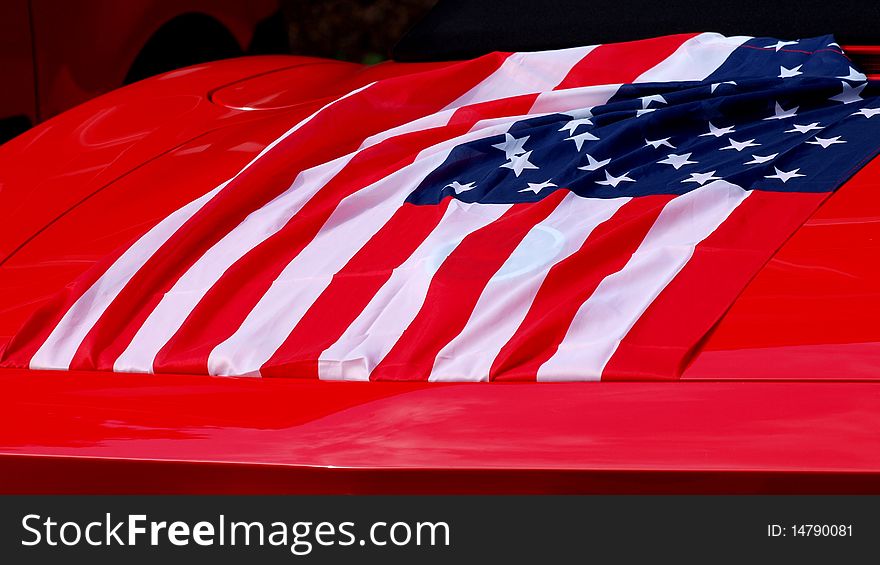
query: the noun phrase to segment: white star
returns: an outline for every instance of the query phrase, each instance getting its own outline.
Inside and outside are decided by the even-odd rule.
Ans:
[[[553,183],[549,179],[541,183],[526,183],[528,184],[527,188],[522,189],[517,192],[532,192],[537,195],[538,193],[545,188],[557,187],[557,185]]]
[[[777,78],[789,78],[803,74],[800,70],[803,65],[798,65],[795,67],[790,69],[780,65],[780,73]]]
[[[823,149],[828,147],[834,144],[839,144],[846,143],[846,141],[841,139],[841,136],[836,136],[832,138],[823,138],[816,136],[813,141],[807,141],[808,144],[820,145]]]
[[[719,137],[735,132],[734,126],[719,128],[713,125],[710,120],[709,124],[709,132],[699,135],[700,137],[707,136],[712,136]]]
[[[776,119],[784,119],[795,116],[797,111],[799,108],[797,105],[792,108],[785,111],[777,101],[775,104],[774,115],[763,119],[765,120]]]
[[[463,184],[456,180],[449,184],[443,188],[452,188],[456,194],[460,194],[466,192],[475,188],[475,182],[470,182]]]
[[[510,160],[514,155],[519,155],[525,152],[523,146],[530,136],[526,136],[522,138],[516,138],[512,135],[508,133],[505,133],[505,141],[491,146],[505,152],[505,157]]]
[[[798,174],[799,168],[797,168],[791,171],[781,171],[778,167],[773,167],[777,174],[765,176],[764,178],[771,179],[778,179],[785,183],[789,180],[793,178],[806,176],[802,174]]]
[[[794,45],[798,43],[798,41],[779,41],[775,44],[766,46],[763,47],[766,49],[774,48],[776,52],[780,51],[783,48],[788,45]]]
[[[787,133],[807,133],[813,130],[821,130],[825,128],[819,126],[818,121],[810,124],[806,125],[793,124],[793,129],[784,131]]]
[[[733,149],[739,152],[748,147],[754,147],[762,144],[754,143],[755,139],[751,139],[743,142],[739,142],[729,137],[729,145],[725,147],[720,148],[720,150],[724,150]]]
[[[605,173],[606,180],[602,181],[596,181],[596,184],[600,185],[611,186],[616,188],[620,182],[635,182],[635,180],[628,177],[629,172],[623,174],[623,175],[616,177],[612,175],[606,170]]]
[[[564,115],[573,119],[588,118],[592,118],[593,116],[592,111],[593,107],[587,107],[585,108],[580,108],[568,111],[565,111]]]
[[[657,140],[651,140],[645,139],[646,147],[650,145],[651,146],[656,149],[662,146],[666,146],[674,149],[676,147],[669,142],[670,137]]]
[[[636,110],[636,117],[639,117],[643,115],[648,113],[653,112],[657,109],[655,108],[651,108],[647,109],[640,109]]]
[[[710,86],[710,93],[714,93],[717,88],[721,85],[722,85],[726,84],[735,86],[738,84],[734,81],[723,81],[725,82],[713,83]]]
[[[566,131],[570,134],[573,135],[578,127],[582,125],[593,125],[593,122],[588,118],[581,118],[579,119],[573,119],[569,121],[561,128],[557,131]]]
[[[583,133],[566,138],[564,139],[574,141],[576,146],[577,150],[580,151],[585,140],[586,141],[596,141],[600,139],[589,132],[585,132]]]
[[[743,163],[747,165],[752,164],[762,164],[772,160],[778,156],[778,153],[774,153],[774,154],[763,156],[752,154],[752,160],[745,163]]]
[[[656,102],[662,104],[667,104],[667,102],[663,96],[658,94],[654,94],[656,95],[652,95],[641,97],[639,98],[642,102],[642,108],[645,109],[649,108],[651,102]]]
[[[841,48],[839,44],[835,42],[834,42],[827,44],[827,47],[836,47],[839,49]]]
[[[838,78],[846,80],[858,82],[862,82],[867,81],[867,76],[864,74],[855,70],[853,67],[849,67],[849,71],[847,75],[836,77]]]
[[[537,169],[539,168],[527,160],[533,151],[528,151],[521,155],[513,155],[508,162],[501,165],[501,167],[512,169],[518,178],[524,169]]]
[[[853,116],[858,115],[862,115],[869,119],[874,116],[880,114],[880,108],[863,108],[858,111],[850,115]]]
[[[862,90],[865,88],[866,84],[862,84],[856,87],[851,86],[848,82],[841,82],[843,89],[842,93],[832,97],[829,100],[837,101],[846,104],[855,102],[859,102],[863,100],[860,95]]]
[[[597,160],[590,155],[589,154],[585,154],[588,160],[588,165],[578,167],[578,169],[588,171],[593,171],[598,169],[607,165],[611,162],[610,158],[601,161]]]
[[[677,170],[681,168],[682,166],[690,164],[696,164],[699,162],[688,160],[693,153],[687,153],[682,155],[673,154],[669,154],[666,158],[657,162],[659,164],[667,164],[673,166]]]
[[[721,180],[721,177],[715,177],[714,175],[716,171],[715,170],[705,173],[690,173],[691,178],[682,180],[682,182],[696,182],[701,186],[708,182],[716,180]]]

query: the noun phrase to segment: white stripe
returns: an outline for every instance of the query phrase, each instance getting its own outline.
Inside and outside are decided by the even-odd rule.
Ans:
[[[567,49],[533,52],[520,52],[509,55],[498,69],[483,81],[446,107],[455,108],[467,105],[527,94],[533,94],[553,89],[564,80],[574,66],[598,46],[594,45]]]
[[[667,58],[643,73],[632,82],[636,83],[659,82],[700,81],[706,79],[721,66],[735,49],[752,37],[726,37],[716,33],[703,33],[687,40]],[[584,108],[602,105],[612,98],[620,88],[621,84],[603,84],[555,91],[551,90],[540,93],[531,110],[534,113],[566,112],[573,108]],[[572,105],[567,97],[575,97],[584,103],[580,107]]]
[[[608,84],[547,91],[540,94],[531,108],[530,114],[564,112],[575,110],[584,110],[605,104],[616,94],[621,84]]]
[[[670,201],[664,208],[642,242],[624,267],[603,279],[591,296],[581,305],[556,353],[539,368],[537,378],[542,381],[598,380],[621,341],[654,300],[691,258],[697,245],[718,228],[750,193],[726,181],[715,181]]]
[[[597,226],[611,218],[630,198],[604,199],[587,199],[570,193],[546,219],[532,228],[483,290],[466,325],[460,334],[444,347],[436,357],[429,381],[487,381],[494,358],[514,334],[526,315],[538,291],[552,267],[570,256],[580,248],[589,235]]]
[[[513,53],[491,74],[485,78],[467,92],[438,112],[420,118],[412,122],[376,134],[366,139],[362,147],[375,144],[384,140],[407,132],[427,129],[446,125],[458,110],[469,105],[521,95],[539,93],[539,100],[564,80],[574,66],[597,46],[590,46],[552,51]],[[581,96],[580,107],[560,102],[560,107],[570,109],[578,107],[583,108],[585,103],[591,106],[606,103],[614,91],[603,98],[600,94],[595,97],[596,101],[592,103]],[[562,110],[537,110],[533,106],[528,115]],[[614,86],[615,93],[619,85]]]
[[[225,183],[169,215],[140,238],[119,257],[113,264],[68,310],[39,349],[30,360],[29,367],[33,369],[67,369],[83,339],[119,292],[163,243],[224,187]]]
[[[337,341],[319,356],[319,375],[322,380],[368,380],[371,372],[390,350],[418,313],[426,297],[431,282],[438,268],[467,235],[497,220],[510,208],[510,204],[469,204],[453,199],[439,224],[408,259],[398,267],[361,313]]]
[[[717,33],[702,33],[685,41],[675,52],[662,62],[645,72],[636,79],[635,83],[674,81],[701,81],[707,78],[723,64],[735,49],[751,38],[747,36],[726,37]]]
[[[358,151],[362,150],[386,140],[397,136],[412,132],[421,131],[437,127],[442,127],[448,124],[450,120],[455,113],[456,109],[448,109],[432,114],[427,115],[414,120],[375,134],[365,139]]]
[[[107,308],[134,275],[159,248],[188,220],[224,188],[281,142],[335,103],[367,89],[375,83],[370,83],[328,103],[292,127],[268,145],[236,174],[211,191],[176,211],[160,222],[145,234],[123,254],[116,261],[69,309],[31,360],[29,366],[33,369],[67,369],[82,341]]]

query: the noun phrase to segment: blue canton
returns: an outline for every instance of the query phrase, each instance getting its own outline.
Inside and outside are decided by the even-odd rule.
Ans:
[[[561,188],[589,198],[633,197],[654,194],[683,194],[715,180],[724,180],[750,190],[809,192],[832,192],[880,150],[880,89],[853,66],[830,35],[791,43],[768,38],[755,38],[741,45],[716,72],[702,82],[624,84],[606,104],[573,112],[537,116],[514,123],[507,133],[455,146],[444,163],[428,175],[407,200],[417,204],[435,204],[449,196],[465,202],[496,203],[534,202]]]

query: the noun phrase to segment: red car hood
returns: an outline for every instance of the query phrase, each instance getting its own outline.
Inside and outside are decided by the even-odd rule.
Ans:
[[[384,491],[645,491],[866,490],[880,467],[880,445],[873,431],[880,422],[880,386],[870,383],[880,377],[880,268],[875,260],[880,240],[880,166],[876,159],[830,197],[761,270],[702,344],[681,377],[686,383],[621,383],[538,385],[332,384],[164,375],[145,376],[0,370],[5,407],[0,418],[0,483],[18,491]],[[288,127],[330,98],[380,78],[422,70],[426,65],[389,63],[370,68],[298,57],[267,57],[234,60],[177,71],[108,94],[51,120],[0,148],[0,344],[9,339],[32,312],[77,276],[166,215],[231,176]],[[805,381],[867,381],[859,383],[719,382],[783,379]]]

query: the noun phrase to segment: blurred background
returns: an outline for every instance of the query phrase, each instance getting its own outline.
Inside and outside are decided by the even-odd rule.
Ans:
[[[668,34],[711,30],[728,34],[789,38],[834,34],[854,62],[870,75],[880,75],[880,2],[861,0],[739,0],[712,4],[711,9],[695,10],[693,0],[654,2],[633,0],[349,0],[0,0],[0,143],[57,114],[102,93],[163,72],[208,61],[249,55],[290,54],[340,59],[363,64],[378,64],[394,52],[397,61],[444,61],[470,58],[492,51],[528,51],[623,41]]]
[[[435,4],[436,0],[327,0],[319,1],[297,0],[282,0],[281,6],[291,52],[372,64],[386,59],[397,40]]]
[[[128,0],[0,0],[0,76],[4,85],[0,90],[0,143],[53,116],[92,97],[149,76],[202,62],[252,54],[284,53],[333,58],[372,65],[386,59],[396,41],[432,7],[436,0]]]

